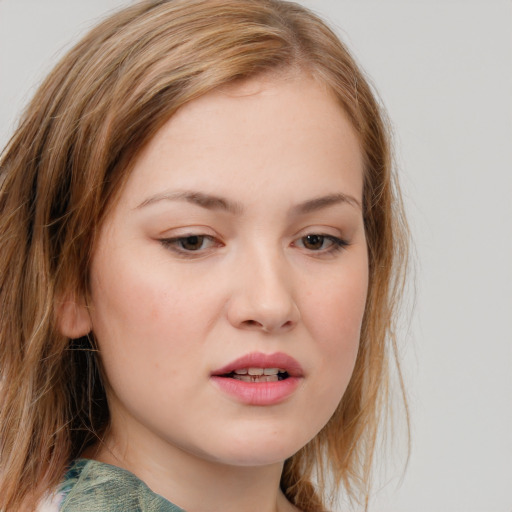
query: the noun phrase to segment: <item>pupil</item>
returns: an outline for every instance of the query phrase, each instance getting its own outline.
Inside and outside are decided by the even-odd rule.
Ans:
[[[304,246],[309,249],[319,249],[322,247],[324,238],[322,235],[307,235],[304,239]]]
[[[201,236],[191,236],[184,238],[182,241],[182,247],[187,250],[197,250],[201,248],[203,241],[203,237]]]

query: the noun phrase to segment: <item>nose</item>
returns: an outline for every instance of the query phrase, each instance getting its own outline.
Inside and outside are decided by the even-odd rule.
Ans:
[[[291,270],[283,257],[276,254],[261,254],[243,260],[231,274],[234,283],[233,292],[229,300],[227,313],[229,322],[238,329],[260,331],[267,334],[286,332],[294,328],[300,318],[300,310],[295,299],[293,278]]]

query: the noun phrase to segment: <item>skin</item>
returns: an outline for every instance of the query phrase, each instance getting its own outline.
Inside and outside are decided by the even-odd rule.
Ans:
[[[357,137],[345,113],[324,86],[307,75],[256,78],[206,95],[183,107],[156,135],[138,158],[117,203],[103,225],[91,264],[91,303],[62,315],[62,329],[94,330],[107,376],[111,426],[103,443],[85,455],[131,470],[155,491],[190,512],[259,510],[263,512],[295,510],[278,490],[283,461],[311,440],[331,417],[348,384],[356,358],[368,284],[367,251],[362,214],[363,164]],[[248,405],[227,394],[212,382],[211,372],[250,352],[285,353],[297,360],[304,370],[297,389],[286,400],[271,406]],[[198,204],[193,199],[173,196],[184,191],[213,195],[235,205],[229,212],[217,202]],[[324,197],[331,198],[308,210],[298,211],[300,204]],[[322,234],[324,242],[313,244],[304,236]],[[199,245],[190,244],[191,236],[207,235]],[[332,241],[340,239],[349,245],[339,246]]]

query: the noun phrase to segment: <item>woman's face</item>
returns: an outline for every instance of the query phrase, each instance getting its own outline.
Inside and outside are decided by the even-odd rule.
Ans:
[[[305,76],[253,80],[206,95],[184,107],[163,127],[139,157],[119,199],[102,228],[92,261],[90,317],[106,374],[112,426],[106,443],[132,463],[142,458],[165,461],[176,454],[231,465],[267,465],[285,460],[314,437],[331,417],[348,384],[355,363],[367,290],[367,250],[362,214],[363,163],[358,141],[347,117],[324,86]]]

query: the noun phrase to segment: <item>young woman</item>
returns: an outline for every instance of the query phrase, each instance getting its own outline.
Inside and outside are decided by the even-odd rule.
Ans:
[[[165,0],[140,2],[106,19],[65,56],[38,91],[1,159],[0,231],[1,369],[0,438],[1,447],[0,510],[288,511],[320,511],[328,508],[327,480],[333,489],[342,483],[348,497],[365,503],[379,421],[387,403],[388,362],[394,351],[392,326],[405,255],[405,229],[391,168],[388,136],[382,113],[365,78],[343,45],[322,21],[299,5],[275,0]]]

